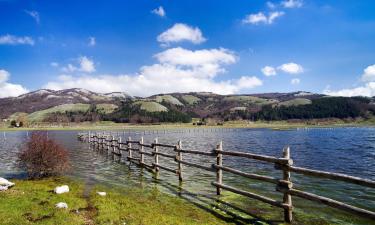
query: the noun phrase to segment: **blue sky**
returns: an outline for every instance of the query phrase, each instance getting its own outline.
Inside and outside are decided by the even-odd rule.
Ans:
[[[16,96],[25,92],[43,88],[59,89],[78,87],[100,92],[124,91],[134,95],[145,96],[158,93],[198,91],[211,91],[223,94],[258,93],[263,92],[287,92],[299,90],[346,96],[358,95],[375,96],[375,2],[371,0],[323,1],[301,0],[258,1],[250,0],[220,1],[216,0],[198,1],[145,1],[42,1],[0,0],[0,97]]]

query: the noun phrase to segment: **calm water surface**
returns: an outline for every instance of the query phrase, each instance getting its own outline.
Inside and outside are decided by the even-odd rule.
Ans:
[[[157,132],[127,131],[113,131],[113,133],[121,135],[124,140],[130,135],[135,141],[144,135],[146,143],[150,143],[157,137],[160,143],[176,144],[178,140],[182,140],[183,149],[204,150],[209,151],[222,140],[224,150],[241,151],[281,157],[283,147],[289,145],[291,150],[291,156],[294,161],[294,165],[308,168],[341,173],[375,180],[375,128],[317,128],[280,131],[265,129],[238,129],[216,130],[208,129],[161,131]],[[77,141],[77,131],[50,131],[49,135],[59,141],[69,149],[72,162],[73,169],[70,175],[90,182],[111,185],[131,187],[140,186],[151,186],[170,193],[181,187],[187,191],[214,196],[215,190],[209,183],[215,180],[213,173],[190,167],[184,166],[184,181],[180,187],[176,175],[166,171],[161,170],[158,180],[155,180],[149,172],[143,170],[132,164],[114,162],[112,157],[103,152],[91,149],[87,143]],[[347,184],[343,182],[312,178],[292,173],[292,179],[296,188],[315,193],[371,210],[375,212],[375,190],[368,188]],[[16,158],[22,143],[28,136],[28,132],[4,132],[0,137],[0,176],[10,178],[21,177],[25,174],[17,168]],[[275,185],[246,179],[224,172],[224,183],[256,192],[281,200],[282,196],[274,191]],[[250,172],[255,172],[281,178],[281,171],[275,171],[272,164],[266,164],[256,161],[224,156],[224,165]],[[342,218],[339,212],[334,211],[334,217],[329,209],[303,200],[295,199],[294,203],[296,207],[306,211],[317,210],[320,217],[324,217],[333,224],[368,224],[366,221],[348,220],[346,214]],[[209,165],[215,162],[214,158],[203,156],[184,154],[183,159],[205,165]],[[176,164],[171,160],[160,157],[159,162],[171,168],[176,168]],[[147,162],[151,164],[153,158],[145,156]],[[161,148],[160,151],[174,153],[170,150]]]

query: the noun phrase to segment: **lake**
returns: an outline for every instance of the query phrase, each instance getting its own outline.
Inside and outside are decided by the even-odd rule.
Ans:
[[[375,128],[315,128],[287,130],[283,131],[267,129],[205,129],[192,129],[148,131],[127,130],[113,131],[113,134],[121,135],[124,140],[129,136],[134,140],[138,140],[143,135],[146,143],[151,143],[156,136],[160,143],[176,144],[179,139],[185,149],[210,151],[222,140],[224,150],[249,152],[272,156],[281,157],[283,147],[289,145],[291,150],[291,156],[296,166],[332,172],[337,172],[369,179],[375,180]],[[161,170],[158,179],[153,178],[152,174],[132,164],[118,162],[114,161],[110,155],[93,149],[87,144],[77,140],[77,134],[81,131],[49,131],[48,135],[57,140],[69,149],[73,168],[69,175],[91,183],[97,183],[111,186],[138,187],[144,186],[155,188],[167,193],[178,194],[191,192],[209,196],[215,196],[215,188],[209,184],[216,179],[214,173],[190,167],[184,166],[184,180],[180,187],[177,175]],[[342,182],[308,177],[292,173],[291,178],[296,188],[318,194],[370,210],[375,211],[375,190]],[[0,137],[0,176],[7,178],[21,178],[26,175],[18,169],[16,159],[22,143],[29,136],[29,132],[23,131],[3,132]],[[296,218],[304,216],[319,221],[326,221],[330,224],[368,224],[369,222],[346,213],[293,197]],[[282,201],[282,195],[275,192],[275,185],[244,178],[224,172],[224,183],[233,186],[256,192]],[[274,169],[273,164],[267,164],[252,160],[224,156],[223,164],[236,169],[282,178],[281,172]],[[184,154],[183,158],[188,161],[198,163],[202,165],[210,165],[216,161],[213,157]],[[224,193],[223,199],[229,199],[248,209],[255,203]],[[176,164],[171,160],[160,157],[159,163],[176,169]],[[152,163],[151,157],[145,156],[147,162]],[[282,212],[282,210],[273,208],[272,210]],[[161,147],[160,151],[168,151]],[[261,203],[258,207],[264,207]]]

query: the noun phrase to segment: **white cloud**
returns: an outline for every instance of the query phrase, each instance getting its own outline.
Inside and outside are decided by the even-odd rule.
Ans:
[[[60,65],[56,62],[52,62],[49,64],[53,67],[58,67]]]
[[[7,82],[9,80],[10,74],[8,71],[1,69],[0,70],[0,98],[9,97],[14,97],[28,92],[28,90],[22,86],[18,84],[14,84]]]
[[[286,73],[292,74],[296,74],[303,73],[304,71],[303,67],[300,65],[292,62],[290,63],[282,64],[282,65],[278,67],[278,69],[284,71]]]
[[[275,12],[271,12],[269,15],[268,20],[268,24],[272,24],[276,18],[283,16],[285,13],[281,11],[277,11]]]
[[[375,81],[375,64],[370,66],[368,66],[365,70],[364,68],[364,73],[362,75],[361,79],[366,82],[371,81]]]
[[[225,49],[207,49],[192,51],[181,48],[172,48],[159,53],[154,56],[159,62],[155,64],[141,67],[139,73],[131,75],[126,74],[112,75],[89,76],[87,75],[79,76],[61,75],[57,81],[50,82],[45,85],[45,88],[56,89],[63,89],[77,87],[81,87],[98,92],[102,92],[125,91],[132,95],[141,96],[147,96],[159,93],[180,92],[209,91],[222,94],[233,94],[247,88],[253,88],[262,85],[262,81],[253,76],[244,76],[237,80],[232,80],[216,81],[215,78],[220,74],[225,72],[225,65],[236,63],[236,58],[233,53]]]
[[[189,41],[195,44],[198,44],[203,42],[207,40],[204,38],[202,33],[200,29],[197,27],[194,28],[185,24],[180,23],[176,23],[176,24],[164,32],[160,34],[157,38],[157,41],[162,43],[166,45],[170,45],[168,44],[173,43],[184,41]]]
[[[355,96],[366,96],[368,97],[375,96],[375,82],[370,82],[368,83],[367,83],[363,86],[358,87],[351,89],[343,89],[338,91],[334,91],[327,89],[322,92],[325,94],[335,96],[344,96],[348,97]]]
[[[268,1],[269,2],[266,2],[267,7],[271,9],[272,9],[276,8],[276,4],[272,2]]]
[[[262,12],[261,12],[254,14],[250,14],[245,17],[242,21],[245,24],[256,24],[254,25],[261,24],[271,24],[279,17],[283,16],[285,13],[281,11],[274,11],[276,12],[272,12],[267,16]]]
[[[263,83],[260,79],[254,76],[242,76],[239,80],[235,81],[238,88],[241,89],[253,88],[259,86],[261,86]]]
[[[88,41],[88,46],[95,46],[96,44],[96,38],[94,37],[89,37],[88,39],[89,43]]]
[[[295,78],[291,80],[291,84],[294,85],[296,85],[300,83],[300,79],[296,78]]]
[[[91,73],[96,71],[94,61],[85,56],[81,56],[76,60],[78,65],[76,66],[72,64],[68,64],[67,66],[61,68],[61,70],[65,73],[72,73],[77,71],[87,73]]]
[[[19,37],[12,35],[7,34],[7,35],[0,36],[0,46],[1,44],[6,45],[33,45],[35,44],[34,40],[30,37],[26,36],[22,37]]]
[[[266,66],[261,69],[262,73],[266,76],[273,76],[277,74],[275,68],[270,66]]]
[[[283,7],[288,8],[299,8],[303,6],[303,1],[301,0],[284,0],[286,1],[282,1],[281,4]]]
[[[157,15],[161,17],[165,17],[166,15],[166,13],[163,7],[161,6],[157,7],[159,8],[154,9],[151,11],[152,13]]]
[[[339,90],[338,91],[334,91],[330,90],[330,86],[326,87],[326,88],[323,92],[324,94],[336,96],[348,96],[346,97],[355,96],[366,96],[368,97],[375,96],[375,64],[369,66],[365,68],[363,73],[361,79],[364,82],[368,82],[363,85],[358,87]]]
[[[36,11],[31,11],[25,10],[25,14],[26,13],[33,18],[36,22],[38,25],[40,22],[40,17],[38,12]]]

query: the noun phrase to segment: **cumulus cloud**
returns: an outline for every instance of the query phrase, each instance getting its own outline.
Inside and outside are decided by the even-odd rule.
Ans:
[[[300,83],[300,79],[296,78],[295,78],[291,80],[291,84],[294,85],[296,85]]]
[[[290,63],[286,63],[281,65],[281,66],[278,67],[279,70],[281,70],[286,73],[292,74],[296,74],[303,73],[304,71],[303,67],[301,65],[291,62]]]
[[[375,81],[375,64],[373,65],[371,65],[364,69],[364,71],[361,78],[363,82],[364,81],[366,82],[371,81]]]
[[[27,36],[21,37],[16,36],[7,34],[6,35],[0,36],[0,45],[33,45],[35,44],[34,40],[30,37]]]
[[[268,16],[261,12],[254,14],[250,14],[245,17],[242,21],[245,24],[256,24],[254,25],[261,24],[271,24],[278,18],[284,15],[285,13],[281,11],[276,11],[274,12],[270,12]]]
[[[325,94],[335,96],[344,96],[348,97],[357,96],[366,96],[368,97],[375,96],[375,82],[370,82],[368,83],[367,83],[363,86],[358,87],[350,89],[343,89],[338,91],[334,91],[327,89],[322,92]]]
[[[91,47],[96,45],[96,38],[94,37],[89,37],[88,40],[88,46],[92,46]]]
[[[10,83],[8,82],[10,75],[11,74],[7,71],[2,69],[0,69],[0,98],[9,97],[14,97],[28,92],[28,90],[21,85],[17,84]]]
[[[36,22],[38,25],[40,22],[40,17],[38,12],[36,11],[31,11],[25,10],[25,14],[26,13],[33,18]]]
[[[276,4],[272,2],[268,1],[269,2],[266,2],[267,7],[271,9],[272,9],[276,8]]]
[[[139,72],[135,74],[106,75],[92,76],[85,75],[81,76],[61,75],[57,81],[50,82],[45,85],[45,88],[54,89],[63,89],[77,87],[83,87],[93,91],[102,92],[125,91],[132,95],[141,96],[147,96],[159,93],[180,92],[209,91],[222,94],[232,94],[248,88],[253,88],[262,85],[262,81],[254,76],[244,76],[237,80],[232,80],[216,81],[215,78],[220,74],[225,72],[225,65],[236,63],[236,56],[228,50],[224,49],[207,49],[192,51],[181,48],[172,48],[159,53],[153,57],[159,62],[151,65],[141,67]]]
[[[53,67],[58,67],[60,65],[56,62],[52,62],[49,64]]]
[[[198,44],[203,42],[207,40],[204,38],[202,33],[200,29],[197,27],[192,27],[185,24],[179,23],[177,23],[164,32],[160,34],[157,38],[157,41],[165,45],[168,45],[172,43],[175,43],[183,41],[189,41],[195,44]]]
[[[165,17],[166,15],[166,13],[163,7],[161,6],[157,7],[159,8],[154,9],[151,11],[152,13],[161,17]]]
[[[276,69],[274,67],[270,66],[266,66],[262,68],[261,71],[265,76],[273,76],[277,74],[276,71]]]
[[[284,0],[286,1],[282,1],[281,4],[283,7],[288,8],[299,8],[303,6],[303,1],[301,0]]]
[[[69,73],[78,72],[76,71],[87,73],[91,73],[96,71],[94,61],[85,56],[81,56],[76,60],[78,65],[76,66],[72,64],[68,64],[67,66],[61,68],[61,70],[65,73]]]
[[[368,97],[375,96],[375,64],[369,66],[365,68],[361,77],[361,81],[366,82],[361,86],[353,88],[344,89],[336,91],[331,91],[329,85],[323,92],[324,94],[336,96],[345,96],[349,97],[354,96],[366,96]]]

